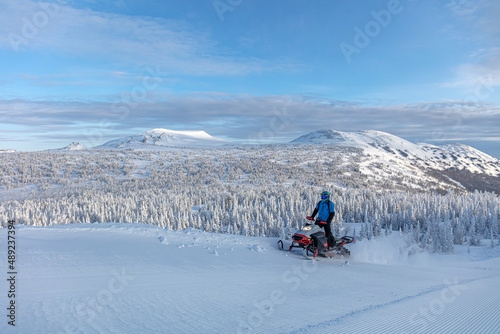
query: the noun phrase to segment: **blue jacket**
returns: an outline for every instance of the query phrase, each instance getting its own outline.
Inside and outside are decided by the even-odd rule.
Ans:
[[[317,203],[315,210],[318,210],[318,219],[319,219],[326,222],[328,219],[330,215],[330,213],[335,212],[333,202],[329,201],[325,202],[321,201]]]

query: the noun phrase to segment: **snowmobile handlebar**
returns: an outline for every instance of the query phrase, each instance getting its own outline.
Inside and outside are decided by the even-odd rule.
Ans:
[[[315,223],[323,225],[327,224],[328,223],[319,219],[317,219],[315,220],[315,219],[309,216],[305,218],[311,221],[312,221],[316,220],[315,221]]]

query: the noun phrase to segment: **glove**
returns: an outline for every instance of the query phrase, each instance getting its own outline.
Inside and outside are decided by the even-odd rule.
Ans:
[[[311,216],[307,216],[306,219],[310,220],[314,220]]]
[[[324,221],[318,221],[318,223],[322,225],[326,225],[328,223]]]

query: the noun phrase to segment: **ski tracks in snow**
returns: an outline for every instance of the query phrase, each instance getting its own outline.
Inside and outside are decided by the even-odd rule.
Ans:
[[[375,305],[362,308],[333,319],[305,326],[289,332],[289,334],[319,333],[336,332],[344,330],[354,333],[384,334],[389,333],[409,334],[418,333],[465,333],[469,334],[474,333],[489,334],[500,333],[500,293],[498,287],[500,276],[492,276],[460,282],[446,282],[446,284],[434,287],[414,295],[406,296],[384,304]]]
[[[350,266],[342,266],[343,260],[308,261],[298,252],[284,252],[277,249],[275,238],[258,238],[208,233],[196,230],[170,231],[140,225],[114,224],[100,224],[45,228],[23,228],[20,261],[22,276],[19,282],[19,333],[149,333],[284,333],[332,333],[344,330],[355,333],[500,333],[500,299],[498,289],[500,277],[500,258],[486,258],[472,261],[457,254],[439,262],[429,262],[426,266],[386,265],[360,262],[353,258]],[[461,277],[462,280],[442,281],[446,278]],[[5,333],[5,323],[0,323],[0,332]],[[5,258],[5,248],[0,250],[0,258]],[[326,286],[320,287],[319,281],[325,282]]]

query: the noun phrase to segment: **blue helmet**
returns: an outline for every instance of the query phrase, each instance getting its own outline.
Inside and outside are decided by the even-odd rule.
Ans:
[[[330,196],[330,193],[328,191],[324,191],[321,193],[321,197],[322,201],[326,201],[329,200]]]

